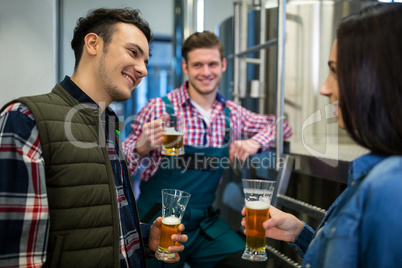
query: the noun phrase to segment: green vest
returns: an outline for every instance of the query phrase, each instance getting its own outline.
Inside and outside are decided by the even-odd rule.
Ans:
[[[24,97],[16,100],[27,105],[33,114],[37,125],[45,164],[46,184],[48,198],[50,222],[50,231],[47,248],[47,257],[46,266],[62,268],[63,267],[120,267],[119,234],[119,219],[115,185],[112,168],[106,146],[103,129],[100,125],[99,112],[97,108],[80,103],[75,99],[58,84],[49,94],[30,97]]]

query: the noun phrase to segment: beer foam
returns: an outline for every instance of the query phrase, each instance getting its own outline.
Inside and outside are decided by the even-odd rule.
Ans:
[[[174,127],[169,127],[165,128],[165,129],[163,133],[166,135],[180,135],[183,133],[181,133],[177,131],[176,131]]]
[[[180,219],[174,216],[171,216],[163,218],[162,223],[168,225],[175,225],[180,224],[181,220],[180,222]]]
[[[272,190],[270,189],[271,190],[263,189],[250,189],[246,188],[242,191],[245,191],[243,192],[247,194],[264,195],[271,195],[273,192],[273,188]]]
[[[262,201],[246,201],[246,207],[250,209],[259,210],[268,209],[270,206],[270,204]]]

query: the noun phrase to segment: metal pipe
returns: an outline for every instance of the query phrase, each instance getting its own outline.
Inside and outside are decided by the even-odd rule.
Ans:
[[[245,1],[242,1],[240,23],[241,21],[240,28],[241,33],[240,44],[240,51],[244,51],[247,50],[247,45],[248,33],[247,35],[248,27],[248,5],[247,0],[243,0]],[[243,57],[238,57],[239,59],[239,97],[242,98],[246,97],[247,81],[247,69],[246,56],[241,56]]]
[[[272,39],[266,42],[264,41],[260,44],[249,48],[235,55],[238,56],[243,56],[257,52],[262,51],[263,49],[273,45],[276,45],[277,43],[277,39]],[[265,29],[267,27],[263,26],[265,27],[260,27]],[[265,57],[263,60],[265,61]]]
[[[276,152],[275,159],[276,171],[280,171],[280,159],[283,154],[283,126],[284,104],[284,86],[285,64],[285,49],[286,27],[286,0],[278,0],[278,44],[277,48],[278,58],[277,91],[276,114]]]
[[[261,48],[260,53],[260,61],[261,63],[259,67],[259,82],[260,80],[259,88],[259,113],[264,115],[265,111],[265,104],[266,98],[264,93],[264,89],[266,80],[265,74],[266,70],[266,50]],[[260,44],[264,44],[266,40],[264,39],[266,39],[265,34],[266,36],[266,17],[265,0],[261,0],[260,5],[261,3],[260,14]]]
[[[251,58],[247,58],[246,61],[247,65],[248,64],[260,65],[261,64],[261,60],[259,59]]]
[[[174,0],[174,35],[173,42],[174,48],[173,52],[174,60],[172,64],[173,76],[173,83],[174,87],[179,87],[186,78],[181,69],[181,65],[182,57],[181,52],[182,42],[189,37],[192,33],[196,31],[196,14],[197,10],[196,0]]]
[[[196,31],[196,11],[197,7],[196,0],[185,0],[183,5],[185,8],[183,13],[184,17],[183,37],[183,40],[186,40],[192,33]]]
[[[240,9],[241,1],[234,1],[234,54],[237,55],[239,53],[240,49],[240,42],[239,44],[240,36]],[[233,98],[236,103],[239,103],[239,58],[236,56],[234,58],[234,81],[233,94]]]

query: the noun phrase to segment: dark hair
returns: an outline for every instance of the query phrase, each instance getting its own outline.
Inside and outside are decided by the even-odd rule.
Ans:
[[[212,48],[216,47],[219,51],[222,60],[224,57],[224,50],[223,46],[220,42],[218,37],[213,33],[209,31],[204,31],[202,32],[196,32],[189,36],[185,41],[182,47],[182,56],[187,62],[188,58],[188,53],[192,51],[193,50],[203,48]]]
[[[150,44],[152,36],[149,24],[139,16],[140,12],[138,9],[125,8],[121,9],[114,9],[100,8],[98,9],[90,10],[86,17],[82,17],[78,19],[74,32],[74,36],[71,42],[71,46],[74,51],[75,57],[75,69],[77,68],[81,58],[83,50],[85,36],[89,33],[94,33],[101,37],[103,40],[105,47],[110,43],[112,35],[115,30],[115,25],[120,22],[131,24],[135,26],[143,32]]]
[[[402,149],[402,107],[402,4],[392,3],[386,4],[382,3],[367,7],[356,13],[349,15],[341,21],[337,31],[337,67],[339,87],[339,102],[345,127],[348,132],[355,141],[375,153],[383,155],[402,155]]]

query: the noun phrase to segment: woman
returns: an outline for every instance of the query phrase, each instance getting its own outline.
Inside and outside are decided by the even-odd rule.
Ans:
[[[269,219],[262,224],[266,230],[266,237],[286,241],[303,257],[303,267],[400,267],[402,263],[402,225],[399,214],[402,210],[402,121],[399,117],[402,113],[402,4],[393,4],[378,4],[364,9],[343,19],[337,31],[337,38],[333,45],[328,63],[330,71],[328,78],[320,89],[321,94],[327,96],[335,106],[339,126],[345,129],[357,143],[369,149],[371,153],[358,158],[351,163],[348,187],[331,206],[316,232],[310,227],[292,215],[281,211],[271,206]],[[241,225],[245,226],[244,218]]]

